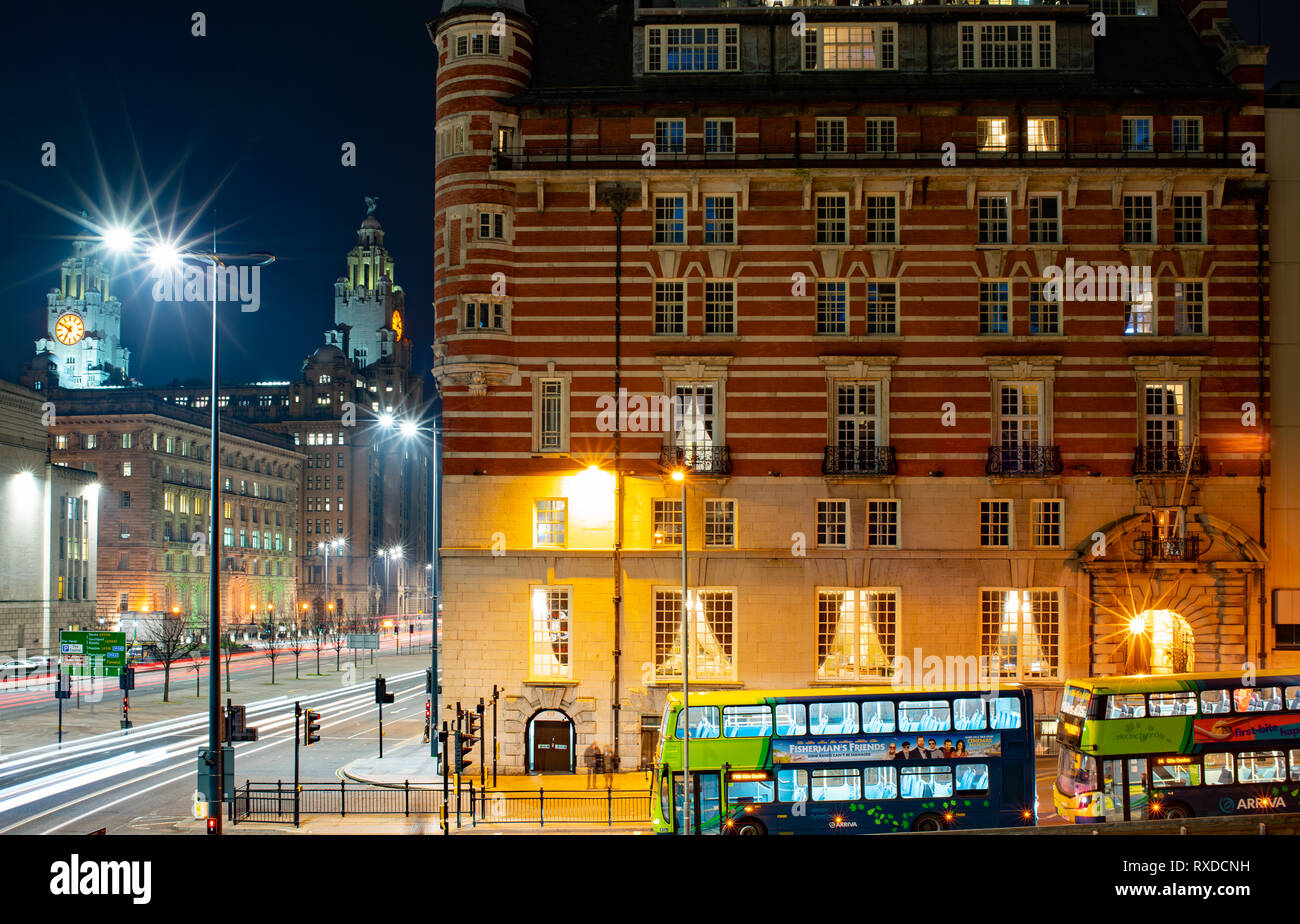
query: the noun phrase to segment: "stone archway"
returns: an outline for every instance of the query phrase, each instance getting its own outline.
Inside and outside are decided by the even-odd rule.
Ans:
[[[1080,587],[1088,596],[1090,675],[1101,676],[1133,672],[1132,656],[1150,657],[1149,671],[1182,663],[1200,670],[1236,669],[1251,658],[1248,643],[1252,627],[1259,622],[1258,599],[1266,553],[1247,533],[1227,521],[1205,514],[1196,515],[1188,524],[1188,535],[1197,537],[1197,544],[1181,546],[1179,557],[1153,551],[1149,541],[1150,515],[1141,512],[1101,527],[1096,531],[1106,537],[1103,545],[1090,538],[1075,549],[1077,565],[1087,576],[1086,587]],[[1144,654],[1140,643],[1128,644],[1139,619],[1144,618],[1148,649]],[[1160,640],[1155,639],[1156,619],[1151,614],[1168,612],[1174,617],[1161,617]],[[1165,652],[1157,659],[1154,641],[1162,642]]]
[[[573,725],[573,753],[580,756],[597,739],[596,724],[596,701],[590,697],[576,697],[576,687],[522,685],[519,695],[506,695],[502,697],[499,742],[501,748],[500,769],[507,773],[529,773],[528,735],[533,717],[540,713],[552,711],[564,714]]]

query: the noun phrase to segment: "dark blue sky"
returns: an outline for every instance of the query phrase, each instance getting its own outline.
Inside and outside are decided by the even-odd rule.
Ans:
[[[77,212],[144,203],[144,182],[162,186],[164,208],[190,219],[214,190],[221,251],[268,250],[279,260],[262,274],[262,308],[254,314],[224,305],[223,379],[283,379],[295,375],[332,321],[333,286],[365,212],[363,196],[374,195],[396,265],[396,281],[406,289],[416,367],[431,365],[433,109],[434,52],[423,23],[437,13],[440,0],[301,4],[212,1],[188,4],[134,1],[130,3],[32,3],[8,10],[0,51],[5,90],[0,105],[6,143],[0,146],[0,301],[5,310],[0,340],[0,377],[14,378],[44,332],[43,293],[58,283],[57,269],[78,227],[45,203]],[[203,305],[158,305],[149,297],[147,271],[116,281],[115,292],[125,303],[123,337],[133,354],[131,373],[149,384],[209,375],[209,317]],[[190,16],[196,8],[207,14],[207,37],[192,38]],[[48,140],[57,144],[57,167],[40,166],[41,145]],[[340,165],[343,142],[357,144],[357,167]],[[211,233],[211,210],[203,213],[198,227]]]
[[[185,4],[133,0],[129,3],[26,3],[7,11],[0,43],[0,119],[6,138],[0,149],[0,255],[0,377],[14,378],[44,332],[43,293],[52,286],[78,226],[49,205],[74,212],[142,205],[145,181],[162,187],[162,205],[189,220],[214,191],[221,250],[270,250],[280,259],[263,273],[262,308],[255,314],[224,307],[223,378],[236,381],[293,377],[332,321],[332,287],[364,213],[363,196],[374,194],[408,304],[408,330],[419,369],[431,364],[433,125],[434,53],[423,24],[438,13],[439,0],[299,4],[216,0]],[[202,305],[159,306],[149,297],[147,272],[119,279],[115,291],[126,303],[122,335],[133,354],[132,374],[149,384],[209,375],[208,318]],[[1275,47],[1268,82],[1299,78],[1300,2],[1263,0],[1264,31]],[[1257,40],[1256,0],[1234,0],[1231,11],[1247,41]],[[207,14],[207,37],[192,38],[190,16],[196,6]],[[358,167],[340,166],[340,147],[346,140],[357,143]],[[41,145],[48,140],[57,144],[57,167],[40,166]],[[198,227],[211,229],[212,213],[205,211]]]

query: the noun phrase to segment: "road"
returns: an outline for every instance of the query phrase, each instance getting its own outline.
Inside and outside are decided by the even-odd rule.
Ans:
[[[0,834],[79,834],[105,827],[110,834],[192,831],[197,749],[207,744],[206,698],[194,698],[193,671],[174,671],[170,704],[161,703],[161,671],[141,671],[131,705],[135,727],[125,735],[118,727],[121,695],[112,679],[97,707],[86,701],[79,710],[65,700],[65,739],[61,748],[54,742],[58,711],[51,690],[16,684],[0,692],[0,721],[4,728],[5,754],[0,757]],[[426,651],[395,657],[391,641],[375,664],[335,674],[333,651],[322,651],[322,676],[306,676],[315,669],[315,651],[299,663],[303,678],[295,684],[292,658],[276,660],[277,685],[270,686],[270,667],[263,655],[234,660],[232,700],[248,707],[248,726],[259,728],[259,741],[235,744],[237,780],[293,780],[294,699],[322,713],[321,742],[302,750],[302,779],[334,780],[337,768],[358,757],[377,753],[378,723],[371,679],[382,669],[397,700],[383,711],[386,749],[423,737]],[[200,683],[205,695],[207,674],[204,669]]]

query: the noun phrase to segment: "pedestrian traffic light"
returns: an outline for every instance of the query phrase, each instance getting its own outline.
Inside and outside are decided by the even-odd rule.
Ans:
[[[386,679],[381,676],[375,679],[375,702],[378,704],[388,704],[393,703],[395,699],[395,695],[386,691]]]
[[[232,705],[227,706],[226,740],[230,742],[258,741],[258,728],[248,728],[246,721],[246,705]]]
[[[122,691],[130,691],[135,689],[135,678],[134,680],[135,669],[129,667],[123,669],[119,677],[119,686]]]
[[[305,744],[308,746],[320,740],[320,713],[309,709],[304,711],[305,725]]]

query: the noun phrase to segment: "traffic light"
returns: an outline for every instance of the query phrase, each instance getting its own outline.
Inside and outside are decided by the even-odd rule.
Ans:
[[[123,669],[119,677],[119,686],[122,691],[130,691],[135,689],[134,668],[129,667]]]
[[[425,709],[425,717],[427,723],[431,718],[431,701],[426,700]]]
[[[433,674],[431,668],[425,668],[426,680],[426,694],[432,694],[433,690]]]
[[[320,713],[309,709],[304,711],[305,727],[305,744],[308,746],[320,740]]]
[[[481,736],[482,720],[482,715],[472,711],[465,711],[468,726],[467,731],[461,733],[457,736],[456,749],[456,766],[457,772],[463,773],[473,762],[470,757]]]
[[[381,676],[375,679],[375,702],[378,704],[388,704],[393,703],[395,699],[395,694],[386,692],[386,679]]]
[[[246,721],[246,705],[230,705],[227,709],[227,729],[226,740],[230,742],[258,741],[258,728],[248,728]]]

